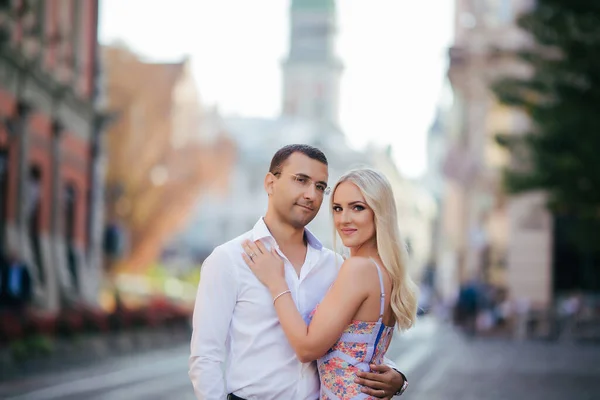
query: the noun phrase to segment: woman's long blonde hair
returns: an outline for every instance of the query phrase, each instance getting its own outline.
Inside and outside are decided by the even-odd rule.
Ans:
[[[413,326],[416,321],[418,288],[408,274],[408,258],[406,246],[400,235],[395,199],[390,183],[382,173],[369,168],[353,169],[343,175],[334,186],[331,197],[331,206],[333,207],[334,194],[338,186],[343,182],[351,182],[359,188],[369,207],[373,210],[376,233],[376,244],[378,253],[392,281],[392,289],[390,297],[390,302],[399,330],[406,330]],[[334,248],[338,234],[334,231]]]

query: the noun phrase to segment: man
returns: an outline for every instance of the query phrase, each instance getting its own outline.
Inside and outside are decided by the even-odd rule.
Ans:
[[[265,189],[268,195],[268,207],[265,216],[258,221],[252,230],[216,248],[203,264],[194,313],[189,374],[197,397],[202,400],[245,399],[269,400],[273,399],[318,400],[320,384],[315,362],[302,364],[297,358],[280,326],[269,291],[258,281],[243,261],[241,244],[245,239],[259,240],[269,249],[275,247],[285,263],[285,275],[293,298],[301,314],[307,316],[322,299],[336,276],[343,260],[332,251],[327,249],[305,227],[316,215],[327,192],[328,169],[326,156],[318,149],[305,145],[288,145],[276,152],[264,181]],[[380,398],[389,398],[406,387],[404,375],[386,365],[373,367],[373,373],[367,373],[358,378],[367,393]],[[226,384],[221,366],[226,361]]]

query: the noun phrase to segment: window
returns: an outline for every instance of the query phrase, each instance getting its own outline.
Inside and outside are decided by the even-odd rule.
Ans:
[[[507,23],[512,21],[513,17],[513,13],[512,0],[499,0],[500,4],[498,8],[498,10],[499,20],[504,23]]]
[[[4,149],[0,149],[0,253],[4,250],[3,248],[5,231],[5,227],[7,208],[7,202],[9,194],[8,177],[8,151]]]
[[[321,98],[314,100],[313,104],[314,110],[314,115],[315,119],[321,121],[326,119],[327,117],[327,113],[326,104]]]
[[[42,203],[41,199],[42,171],[38,165],[32,165],[29,170],[29,175],[26,184],[25,210],[25,215],[28,231],[28,235],[32,246],[34,261],[38,275],[39,281],[45,285],[45,278],[44,261],[42,253],[40,229],[41,231],[41,207]]]
[[[78,279],[77,260],[75,248],[77,218],[76,214],[77,204],[77,190],[74,184],[68,182],[65,186],[63,203],[64,231],[64,235],[67,265],[68,270],[72,283],[75,288],[78,288]]]
[[[498,26],[505,25],[513,21],[513,9],[512,0],[486,0],[482,11],[484,14],[486,24],[493,27]]]

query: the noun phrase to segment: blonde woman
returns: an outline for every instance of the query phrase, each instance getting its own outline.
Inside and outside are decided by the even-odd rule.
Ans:
[[[284,274],[284,263],[276,248],[268,251],[261,242],[244,242],[244,260],[256,276],[271,292],[278,317],[287,338],[302,363],[317,360],[321,384],[320,399],[371,399],[355,381],[358,371],[370,371],[370,364],[380,364],[390,343],[395,325],[401,331],[409,329],[415,322],[417,307],[416,287],[408,275],[405,260],[405,247],[400,237],[394,196],[390,184],[382,174],[370,169],[358,169],[346,173],[335,185],[331,198],[331,208],[336,231],[344,246],[350,250],[350,257],[343,262],[338,275],[324,299],[312,313],[307,324],[298,311],[292,298]],[[378,393],[378,398],[391,397],[394,393]]]

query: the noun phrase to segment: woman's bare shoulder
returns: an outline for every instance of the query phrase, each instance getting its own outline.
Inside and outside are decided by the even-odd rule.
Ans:
[[[364,275],[372,273],[373,267],[374,267],[373,262],[370,258],[354,256],[346,259],[343,263],[340,269],[340,274],[350,274],[355,277]]]

